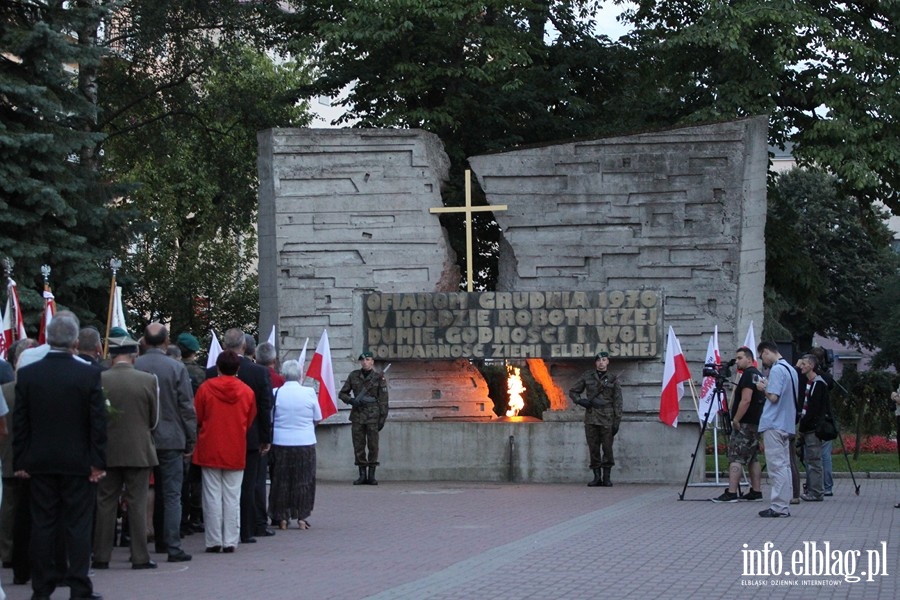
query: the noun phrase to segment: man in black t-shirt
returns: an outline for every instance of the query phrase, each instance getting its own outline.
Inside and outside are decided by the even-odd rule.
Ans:
[[[759,371],[753,366],[754,357],[752,349],[742,347],[737,350],[735,357],[735,366],[742,374],[735,388],[734,398],[731,405],[732,431],[728,446],[729,472],[729,489],[711,501],[716,502],[736,502],[740,500],[754,501],[762,499],[761,488],[761,466],[759,462],[759,439],[758,426],[765,400],[764,393],[756,389],[756,382],[761,376]],[[750,479],[751,489],[748,493],[742,496],[738,494],[739,481],[744,467],[748,469]]]

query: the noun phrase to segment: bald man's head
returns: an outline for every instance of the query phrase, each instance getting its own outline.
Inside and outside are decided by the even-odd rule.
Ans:
[[[145,329],[144,340],[148,347],[158,348],[168,345],[168,332],[165,326],[157,322],[148,324]]]

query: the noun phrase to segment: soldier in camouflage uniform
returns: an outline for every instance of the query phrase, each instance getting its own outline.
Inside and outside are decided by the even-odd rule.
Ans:
[[[376,485],[375,472],[378,464],[379,434],[385,423],[388,413],[388,390],[384,375],[374,370],[374,358],[372,352],[364,352],[358,356],[361,368],[351,372],[339,393],[339,398],[351,406],[350,419],[352,426],[352,438],[355,455],[355,463],[359,470],[359,477],[353,483],[357,485],[363,484]]]
[[[610,472],[614,464],[613,445],[614,437],[618,431],[623,411],[623,398],[617,376],[608,374],[609,356],[608,352],[599,352],[595,357],[595,368],[586,371],[569,391],[569,397],[575,403],[586,408],[585,419],[585,433],[590,456],[590,466],[595,477],[587,486],[594,487],[600,486],[611,487]]]

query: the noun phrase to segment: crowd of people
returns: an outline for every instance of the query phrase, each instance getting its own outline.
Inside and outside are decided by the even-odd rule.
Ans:
[[[761,439],[771,485],[770,507],[758,513],[765,518],[790,517],[789,505],[804,502],[820,502],[833,494],[832,465],[831,461],[832,441],[819,427],[824,418],[833,418],[828,396],[835,383],[828,373],[824,348],[814,348],[791,365],[782,355],[774,342],[764,341],[757,346],[758,357],[769,373],[768,379],[755,367],[753,350],[744,346],[737,350],[734,362],[742,374],[736,385],[729,413],[732,432],[728,442],[729,485],[727,490],[712,500],[718,503],[762,500],[760,454]],[[739,483],[745,469],[749,477],[750,488],[745,495],[740,493]],[[801,484],[799,465],[800,459],[805,464],[806,482]]]
[[[316,455],[315,426],[322,417],[314,389],[301,385],[303,364],[287,360],[278,372],[276,350],[271,343],[259,344],[238,328],[227,331],[214,367],[205,370],[197,361],[199,342],[193,334],[181,333],[173,344],[161,323],[150,323],[137,341],[124,330],[113,327],[107,339],[108,357],[105,361],[102,339],[96,328],[81,328],[76,315],[62,310],[48,324],[46,345],[25,338],[13,344],[0,368],[3,385],[0,401],[0,436],[7,434],[2,444],[3,494],[0,509],[0,554],[4,567],[12,568],[14,584],[32,583],[33,598],[49,598],[57,586],[69,586],[72,598],[96,598],[89,575],[91,569],[108,569],[115,544],[130,547],[131,569],[156,569],[149,544],[170,563],[193,560],[181,547],[184,536],[203,532],[206,553],[234,553],[240,545],[276,534],[272,527],[308,529],[315,499]],[[6,414],[12,415],[8,432]]]

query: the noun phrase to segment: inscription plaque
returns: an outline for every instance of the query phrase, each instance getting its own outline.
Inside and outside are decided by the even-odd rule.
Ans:
[[[486,359],[531,358],[554,359],[581,359],[606,350],[612,357],[651,359],[659,357],[661,333],[661,294],[653,290],[614,290],[595,292],[542,291],[530,292],[373,293],[364,295],[364,337],[366,348],[381,360],[449,359],[464,358]]]

